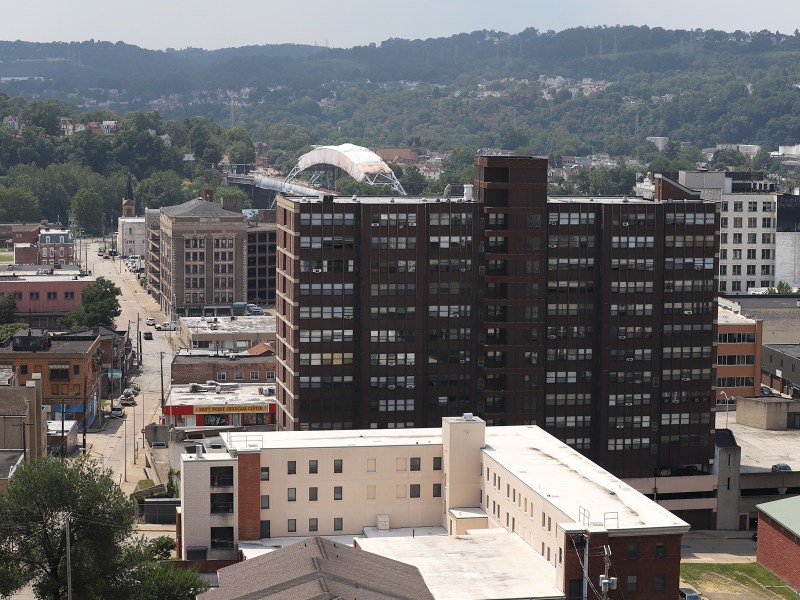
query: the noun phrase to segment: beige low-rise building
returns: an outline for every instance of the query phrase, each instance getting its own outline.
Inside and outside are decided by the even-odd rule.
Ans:
[[[180,329],[181,345],[188,348],[239,352],[250,348],[262,342],[274,347],[276,336],[276,319],[274,315],[255,316],[186,317],[180,317]]]
[[[550,580],[522,590],[526,598],[577,597],[587,581],[597,582],[603,573],[602,561],[592,561],[585,575],[582,565],[586,551],[592,557],[608,551],[614,558],[615,573],[629,598],[674,597],[678,592],[681,535],[690,529],[688,524],[537,426],[487,427],[483,420],[469,415],[444,418],[442,428],[419,429],[287,432],[224,432],[220,448],[207,450],[200,445],[181,455],[181,504],[178,522],[179,552],[186,559],[230,559],[238,555],[239,541],[270,543],[270,538],[348,535],[361,537],[367,529],[399,536],[405,527],[413,537],[416,528],[442,528],[442,536],[472,535],[499,529],[530,550],[538,571]]]

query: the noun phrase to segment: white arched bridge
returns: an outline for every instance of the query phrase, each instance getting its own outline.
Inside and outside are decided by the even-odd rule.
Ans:
[[[302,195],[318,195],[321,189],[291,182],[301,173],[317,165],[328,165],[336,167],[346,172],[357,181],[371,185],[387,185],[398,194],[406,195],[405,191],[392,170],[377,154],[366,148],[350,144],[344,144],[336,146],[320,146],[300,157],[297,164],[285,179],[270,177],[257,171],[249,175],[228,174],[228,181],[232,183],[247,184],[261,188]],[[309,179],[312,186],[320,174],[316,174]]]

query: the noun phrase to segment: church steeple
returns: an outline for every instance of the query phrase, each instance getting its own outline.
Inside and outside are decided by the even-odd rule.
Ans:
[[[132,177],[129,173],[127,180],[125,193],[122,204],[122,217],[135,217],[136,213],[136,206],[132,186]]]

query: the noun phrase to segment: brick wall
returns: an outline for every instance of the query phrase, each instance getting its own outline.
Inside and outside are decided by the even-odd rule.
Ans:
[[[796,589],[800,586],[800,538],[764,514],[760,512],[759,517],[757,553],[757,562]]]
[[[238,518],[239,540],[260,540],[260,453],[248,453],[238,455]]]
[[[222,372],[226,374],[225,382],[253,383],[275,385],[274,375],[276,367],[275,356],[264,357],[257,362],[248,362],[232,361],[228,359],[195,360],[184,362],[173,362],[171,369],[171,376],[173,384],[202,383],[209,380],[217,381],[217,373]],[[251,374],[253,371],[258,372],[258,379],[251,379]],[[236,372],[242,373],[243,379],[239,380],[235,379]],[[273,373],[272,379],[267,379],[267,372]]]

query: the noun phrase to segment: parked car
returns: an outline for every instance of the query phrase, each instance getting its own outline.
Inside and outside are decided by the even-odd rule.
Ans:
[[[124,418],[125,412],[125,410],[123,406],[113,406],[111,407],[110,416],[113,418]]]
[[[137,406],[137,403],[134,397],[124,396],[120,398],[119,403],[122,406]]]
[[[109,252],[105,252],[103,255],[103,259],[110,259],[110,255]]]
[[[149,326],[154,326],[155,324],[155,319],[152,317],[148,317],[146,320],[146,325]]]
[[[128,386],[132,389],[138,394],[141,390],[141,386],[138,382],[133,382]]]
[[[679,600],[701,600],[700,594],[692,588],[686,587],[681,587],[679,590]]]
[[[150,331],[145,331],[143,335],[143,339],[146,340],[153,340],[153,333]]]
[[[136,389],[132,387],[128,387],[130,388],[125,388],[122,393],[123,396],[133,397],[139,394],[140,390],[141,389]]]
[[[792,467],[785,463],[778,463],[773,465],[772,466],[772,471],[775,472],[792,472]]]

